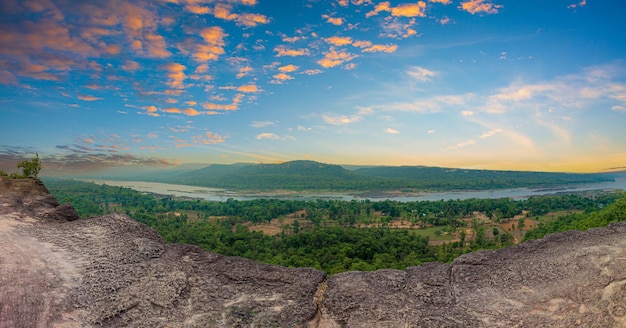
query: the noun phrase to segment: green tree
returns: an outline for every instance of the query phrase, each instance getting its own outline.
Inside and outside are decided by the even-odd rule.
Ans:
[[[38,175],[42,167],[37,153],[36,156],[30,160],[25,160],[19,163],[18,162],[17,168],[21,168],[22,170],[22,177],[26,178],[29,177],[34,178],[38,178]]]

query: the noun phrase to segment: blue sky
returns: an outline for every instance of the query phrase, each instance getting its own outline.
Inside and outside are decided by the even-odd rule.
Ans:
[[[437,0],[411,2],[352,0],[320,1],[205,0],[101,1],[96,2],[61,0],[3,1],[0,5],[0,168],[7,169],[38,151],[48,173],[79,172],[138,166],[170,167],[187,163],[279,162],[300,159],[339,164],[418,165],[496,169],[591,172],[626,167],[626,19],[626,3],[619,1],[587,1]]]

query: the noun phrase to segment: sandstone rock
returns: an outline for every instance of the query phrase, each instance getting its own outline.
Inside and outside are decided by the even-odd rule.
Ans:
[[[386,327],[626,327],[626,223],[613,224],[606,228],[552,235],[540,240],[494,251],[483,251],[461,256],[451,264],[430,263],[401,270],[341,273],[325,279],[325,273],[309,268],[293,269],[259,263],[251,260],[214,254],[192,245],[166,244],[155,231],[122,215],[114,214],[95,218],[71,220],[74,216],[68,206],[60,205],[34,180],[0,180],[0,327]]]

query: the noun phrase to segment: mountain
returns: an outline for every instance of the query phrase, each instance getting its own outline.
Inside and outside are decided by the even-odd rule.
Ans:
[[[342,190],[347,189],[358,189],[364,187],[370,187],[371,182],[378,179],[356,174],[338,165],[320,163],[314,161],[299,160],[276,164],[255,164],[243,163],[227,165],[215,164],[199,169],[165,177],[158,178],[154,181],[181,184],[185,184],[221,188],[249,190],[274,190],[279,189],[300,190],[315,189],[313,190],[328,189]]]
[[[488,250],[462,255],[450,263],[429,263],[400,270],[386,269],[369,272],[348,272],[327,276],[324,272],[310,268],[288,268],[208,252],[196,246],[166,243],[154,230],[121,214],[113,214],[92,218],[78,218],[49,194],[44,186],[33,179],[8,179],[0,177],[0,302],[0,327],[377,327],[624,327],[626,288],[626,222],[614,223],[605,228],[549,235],[543,239],[497,250]],[[625,207],[606,207],[606,216]]]
[[[393,180],[400,185],[416,188],[439,189],[445,186],[446,189],[490,189],[524,187],[552,186],[575,183],[586,183],[608,181],[613,181],[613,176],[609,174],[584,174],[541,172],[515,171],[489,170],[466,169],[418,166],[380,166],[355,169],[355,173],[366,176]]]
[[[608,174],[577,174],[561,173],[476,170],[418,166],[349,166],[349,170],[342,166],[304,160],[297,160],[278,164],[261,164],[241,163],[228,165],[214,164],[197,170],[173,171],[144,175],[137,175],[133,178],[138,180],[202,186],[208,187],[243,190],[351,190],[357,191],[372,190],[399,190],[403,189],[422,190],[460,190],[526,187],[550,187],[574,183],[584,183],[606,181],[613,181],[613,176]]]

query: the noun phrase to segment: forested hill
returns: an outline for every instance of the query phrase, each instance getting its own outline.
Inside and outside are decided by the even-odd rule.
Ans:
[[[135,176],[133,180],[159,182],[241,190],[350,190],[361,191],[384,190],[430,190],[434,191],[453,190],[473,190],[524,187],[555,187],[567,184],[608,181],[614,181],[610,174],[580,174],[508,171],[477,170],[416,166],[398,166],[363,167],[353,170],[349,170],[339,165],[328,164],[311,161],[299,160],[276,164],[253,164],[243,163],[227,165],[214,164],[200,169],[178,172],[167,171]]]

